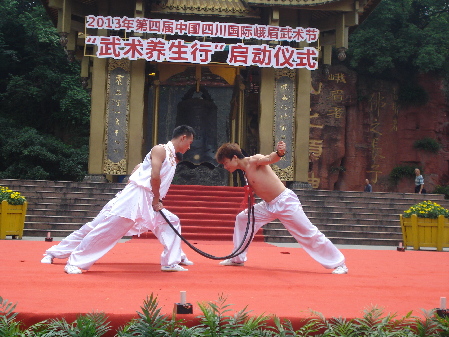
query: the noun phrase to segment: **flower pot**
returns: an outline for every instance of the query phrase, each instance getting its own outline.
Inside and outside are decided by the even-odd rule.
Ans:
[[[418,250],[422,247],[432,247],[437,249],[437,251],[442,251],[444,247],[449,247],[449,219],[441,215],[437,219],[425,218],[419,218],[416,214],[412,214],[410,218],[405,218],[400,214],[400,220],[404,244],[405,247],[412,246],[414,250]]]
[[[0,207],[0,239],[6,239],[6,236],[13,236],[13,238],[17,238],[21,239],[23,235],[24,224],[27,207],[27,201],[22,205],[10,205],[7,201],[3,200]]]

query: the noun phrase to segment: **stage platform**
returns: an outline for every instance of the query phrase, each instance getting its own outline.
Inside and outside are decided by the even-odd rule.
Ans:
[[[440,297],[449,297],[449,252],[423,251],[412,251],[398,252],[395,247],[384,249],[373,249],[369,247],[340,248],[346,257],[349,275],[335,275],[311,259],[300,247],[279,247],[266,243],[254,242],[250,247],[247,263],[242,267],[227,267],[218,265],[218,261],[207,259],[197,254],[184,244],[184,250],[195,265],[188,267],[190,271],[171,273],[160,271],[159,259],[161,247],[157,240],[131,240],[119,243],[87,272],[80,275],[66,275],[63,270],[66,260],[56,260],[53,265],[40,264],[40,260],[44,251],[56,242],[42,241],[24,240],[0,240],[0,296],[17,304],[18,319],[28,325],[50,318],[64,317],[71,323],[79,313],[105,312],[115,329],[135,317],[146,297],[152,293],[156,296],[163,313],[172,314],[174,304],[180,300],[180,291],[187,291],[187,302],[193,303],[193,314],[181,316],[194,324],[200,312],[197,303],[216,301],[222,294],[235,311],[248,307],[254,315],[271,314],[291,320],[294,324],[302,318],[310,317],[310,310],[318,311],[326,317],[340,317],[349,318],[362,317],[363,310],[375,306],[383,308],[385,313],[395,313],[401,317],[411,311],[418,316],[422,316],[421,309],[429,310],[439,307]],[[211,254],[221,256],[229,254],[233,248],[230,242],[194,241],[197,247]]]

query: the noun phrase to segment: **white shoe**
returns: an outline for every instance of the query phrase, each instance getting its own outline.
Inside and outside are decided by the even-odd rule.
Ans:
[[[336,274],[346,274],[348,273],[348,269],[345,264],[343,264],[335,268],[333,272],[331,273]]]
[[[68,274],[82,274],[82,270],[79,268],[75,266],[67,264],[64,268],[64,271]]]
[[[183,260],[178,264],[183,265],[187,265],[185,266],[194,265],[194,263],[186,258],[186,259]]]
[[[48,264],[52,264],[53,262],[54,257],[50,255],[46,254],[41,260],[41,263]]]
[[[231,259],[227,259],[225,260],[220,262],[219,264],[225,266],[244,266],[244,265],[243,261],[242,263],[231,262],[233,261]]]
[[[188,271],[188,269],[184,268],[178,264],[175,264],[167,266],[162,266],[161,269],[161,271],[168,272],[175,272],[184,271]]]

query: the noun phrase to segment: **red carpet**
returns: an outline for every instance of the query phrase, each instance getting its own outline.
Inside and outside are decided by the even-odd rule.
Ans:
[[[228,242],[232,241],[236,215],[240,212],[241,204],[243,200],[246,204],[244,188],[240,187],[218,186],[186,185],[171,185],[167,195],[164,199],[164,206],[180,218],[182,226],[182,234],[187,240],[218,241]],[[260,230],[256,233],[253,241],[264,242],[263,230]],[[148,232],[134,238],[144,239],[156,239],[152,232]]]
[[[67,275],[62,271],[66,260],[55,260],[55,265],[44,265],[39,262],[44,250],[55,243],[39,241],[0,240],[0,296],[17,304],[18,318],[28,325],[49,318],[64,317],[71,323],[78,313],[105,312],[115,328],[135,317],[147,295],[153,293],[158,297],[159,305],[164,313],[171,314],[174,303],[180,300],[180,291],[187,290],[187,302],[194,303],[194,313],[185,318],[192,320],[200,314],[197,303],[217,300],[222,293],[236,311],[248,306],[254,315],[264,313],[290,319],[294,324],[300,318],[309,317],[309,308],[322,313],[327,317],[362,317],[362,310],[374,305],[384,308],[385,313],[396,313],[402,317],[411,310],[417,315],[421,315],[421,309],[429,310],[438,307],[440,297],[449,297],[449,252],[423,251],[367,250],[343,249],[349,269],[349,275],[335,275],[320,266],[300,248],[280,248],[264,243],[254,242],[250,248],[249,260],[244,267],[229,267],[219,266],[217,261],[204,258],[185,247],[186,252],[195,265],[189,267],[189,272],[169,273],[160,272],[159,257],[161,250],[160,244],[155,240],[134,240],[124,243],[120,243],[83,275]],[[197,247],[215,255],[225,255],[231,253],[232,245],[228,242],[197,242]]]

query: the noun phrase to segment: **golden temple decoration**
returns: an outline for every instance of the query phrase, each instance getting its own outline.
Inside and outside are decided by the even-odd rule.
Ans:
[[[103,172],[106,174],[119,175],[123,175],[127,174],[128,138],[129,104],[130,78],[130,61],[125,59],[116,60],[110,58],[108,66],[107,95],[107,101],[105,121],[105,139],[104,148],[105,146],[103,165]]]
[[[272,167],[281,180],[288,181],[294,181],[294,158],[295,130],[296,92],[295,82],[296,76],[296,71],[288,68],[275,69],[275,95],[274,112],[273,137],[274,146],[281,140],[285,142],[287,150],[286,155],[278,162],[272,165]]]

